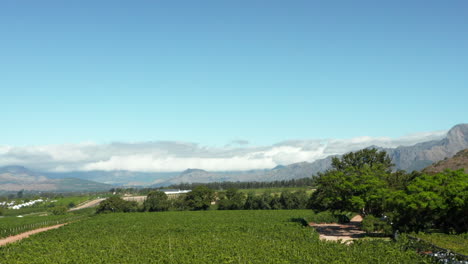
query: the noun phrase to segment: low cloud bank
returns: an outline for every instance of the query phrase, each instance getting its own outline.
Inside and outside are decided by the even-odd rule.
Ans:
[[[119,142],[107,144],[86,143],[76,144],[33,146],[20,147],[14,146],[0,146],[0,166],[13,165],[21,165],[35,170],[53,172],[85,171],[98,170],[108,171],[117,170],[124,170],[144,172],[169,172],[182,171],[188,168],[197,168],[212,171],[235,171],[273,168],[278,165],[287,165],[292,163],[306,161],[310,162],[330,156],[357,150],[374,145],[379,147],[392,148],[400,146],[408,146],[427,141],[442,139],[448,131],[437,131],[412,134],[397,138],[379,137],[361,137],[345,139],[291,140],[268,146],[251,146],[248,141],[238,140],[222,147],[211,147],[189,142],[161,141],[152,142],[124,143]]]

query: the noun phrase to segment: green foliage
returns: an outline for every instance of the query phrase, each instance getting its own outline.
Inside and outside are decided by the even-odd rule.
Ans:
[[[346,245],[338,243],[320,241],[314,229],[305,227],[293,219],[314,219],[314,212],[301,210],[276,210],[274,211],[230,211],[178,212],[120,214],[104,214],[68,225],[64,228],[38,234],[23,241],[0,248],[0,259],[2,263],[177,263],[390,263],[426,263],[426,259],[411,251],[402,251],[394,242],[365,241]]]
[[[367,167],[377,171],[381,171],[390,172],[393,165],[390,158],[385,151],[379,151],[374,148],[370,149],[363,149],[355,152],[351,152],[344,155],[340,158],[334,157],[332,159],[332,167],[334,170],[341,171],[354,170],[352,171],[363,169]]]
[[[238,191],[237,189],[232,188],[227,190],[223,198],[219,201],[218,208],[220,210],[238,210],[243,209],[245,202],[245,197],[244,193]]]
[[[454,231],[460,233],[468,231],[468,223],[466,219],[468,208],[468,175],[461,170],[457,171],[448,171],[436,174],[423,174],[416,172],[408,174],[402,171],[391,172],[392,165],[388,156],[383,152],[379,152],[375,149],[365,149],[354,153],[345,154],[341,159],[334,158],[332,162],[332,169],[322,174],[316,179],[317,189],[313,194],[309,203],[309,207],[316,210],[352,211],[356,212],[360,211],[364,215],[380,216],[385,215],[389,216],[395,229],[403,231],[419,231],[434,228],[440,228],[446,232]],[[386,226],[381,228],[388,234],[390,228]]]
[[[423,174],[411,181],[405,189],[391,193],[386,202],[386,206],[393,220],[400,230],[407,231],[422,231],[431,228],[440,228],[447,232],[454,231],[458,233],[468,232],[468,223],[466,220],[468,209],[468,174],[464,173],[462,169],[457,171],[446,171],[442,173],[432,174]]]
[[[49,209],[49,211],[54,215],[65,215],[67,213],[68,209],[67,207],[63,206],[56,206]]]
[[[170,204],[171,211],[172,210],[181,211],[190,209],[186,206],[185,198],[186,200],[186,195],[181,195],[174,199],[169,200]]]
[[[226,181],[222,182],[200,183],[182,183],[168,186],[167,188],[174,189],[186,189],[192,190],[198,186],[202,185],[214,190],[240,189],[246,189],[251,190],[256,189],[260,192],[264,192],[266,188],[267,189],[280,189],[288,188],[292,189],[303,188],[310,188],[313,184],[313,179],[309,177],[309,178],[294,179],[288,180],[274,181],[262,182],[264,181],[242,182],[232,182]]]
[[[383,164],[374,164],[370,166],[365,165],[353,167],[342,165],[337,165],[339,169],[332,169],[323,174],[320,174],[316,181],[317,185],[317,189],[312,195],[310,206],[314,209],[319,210],[360,211],[364,214],[377,214],[382,212],[383,197],[386,191],[386,185],[384,179],[387,169]],[[347,160],[346,164],[351,162]]]
[[[169,200],[168,202],[168,197],[164,192],[160,191],[155,191],[149,193],[146,200],[144,201],[143,206],[144,210],[147,211],[153,212],[154,211],[166,211],[169,209],[170,205]]]
[[[338,222],[338,218],[333,212],[329,211],[323,211],[321,212],[315,214],[314,213],[312,218],[307,218],[305,219],[309,222],[320,223],[334,223]]]
[[[364,218],[362,224],[361,229],[366,232],[369,233],[380,233],[386,235],[391,235],[393,230],[392,229],[391,225],[386,221],[376,217],[369,215]]]
[[[121,212],[135,212],[138,210],[138,206],[136,202],[132,201],[126,201],[121,198],[117,196],[112,196],[101,202],[98,206],[96,210],[96,213],[105,213],[114,212],[112,213]]]
[[[210,189],[205,186],[198,186],[190,192],[185,196],[185,203],[188,209],[193,210],[206,210],[210,208],[211,203],[214,199],[214,190]]]

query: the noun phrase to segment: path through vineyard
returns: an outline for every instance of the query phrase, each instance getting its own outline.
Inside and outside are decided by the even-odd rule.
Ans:
[[[32,230],[16,235],[12,236],[2,239],[0,239],[0,246],[1,246],[18,241],[28,237],[31,235],[47,231],[52,229],[56,229],[62,226],[68,224],[66,223],[62,223],[64,224],[59,224],[52,226],[45,227]]]
[[[309,223],[310,226],[314,227],[319,234],[320,239],[336,241],[341,240],[345,242],[351,241],[359,238],[363,236],[365,232],[360,229],[359,227],[362,221],[362,218],[359,214],[351,219],[350,223],[346,224],[328,223],[325,224]]]
[[[80,205],[69,210],[69,211],[73,211],[82,209],[96,206],[101,202],[105,200],[105,198],[97,198],[99,199],[92,200],[84,203]]]

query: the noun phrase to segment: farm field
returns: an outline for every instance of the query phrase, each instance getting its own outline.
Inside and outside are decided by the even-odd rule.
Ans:
[[[382,241],[364,241],[349,245],[320,241],[312,228],[304,227],[300,220],[304,218],[314,221],[314,215],[310,210],[272,210],[270,211],[215,211],[144,213],[125,213],[100,215],[53,230],[35,235],[22,241],[0,248],[0,263],[428,263],[429,259],[420,256],[413,251],[401,251],[398,244]]]
[[[13,235],[20,234],[20,233],[35,229],[49,226],[78,220],[78,219],[82,219],[87,216],[84,214],[76,215],[78,214],[68,214],[64,215],[55,215],[39,216],[37,215],[20,218],[16,217],[8,217],[0,218],[0,238],[4,238]]]
[[[51,207],[57,206],[61,206],[68,207],[71,205],[76,206],[82,203],[87,201],[92,200],[98,197],[98,195],[82,195],[78,196],[72,196],[53,198],[48,199],[44,198],[45,201],[37,204],[33,206],[25,207],[21,208],[17,210],[11,209],[3,209],[3,215],[6,216],[31,215],[32,214],[41,214],[48,213]],[[23,199],[15,199],[18,203],[22,203]]]

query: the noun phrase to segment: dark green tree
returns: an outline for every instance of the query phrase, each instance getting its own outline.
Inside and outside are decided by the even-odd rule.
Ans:
[[[247,195],[247,197],[244,205],[244,209],[248,210],[252,210],[255,209],[255,193],[253,192],[249,192]]]
[[[342,159],[333,158],[331,169],[316,178],[317,190],[313,193],[310,206],[314,209],[322,210],[351,211],[360,212],[363,214],[372,214],[377,215],[383,212],[383,202],[388,189],[385,180],[391,172],[391,163],[390,159],[385,152],[379,152],[375,149],[366,149],[354,152],[343,155]]]
[[[351,152],[343,155],[341,158],[335,157],[332,158],[332,168],[339,171],[356,170],[361,169],[365,167],[369,167],[373,169],[384,171],[390,173],[393,166],[390,158],[385,151],[379,151],[374,148],[367,148],[355,152]]]
[[[276,194],[272,196],[270,202],[270,207],[272,210],[276,210],[283,209],[282,202],[281,204],[280,196],[277,194]]]
[[[234,188],[229,188],[225,193],[221,195],[218,207],[219,210],[239,210],[244,208],[245,201],[244,195],[242,192],[238,192],[238,190]]]
[[[271,205],[272,197],[271,192],[265,191],[262,195],[254,196],[253,205],[253,209],[258,210],[267,210],[271,209]]]
[[[121,212],[136,212],[138,209],[138,205],[136,202],[130,201],[126,201],[121,198],[117,196],[112,196],[101,202],[98,206],[95,213]]]
[[[297,208],[296,201],[295,201],[293,193],[292,193],[289,191],[284,191],[282,192],[279,200],[281,204],[283,209],[295,209]]]
[[[210,189],[205,186],[197,186],[190,192],[185,196],[185,203],[190,210],[206,210],[210,208],[211,203],[214,199],[214,190]]]
[[[394,223],[397,228],[403,231],[421,231],[433,228],[439,228],[447,232],[453,231],[460,233],[468,231],[468,174],[463,172],[463,170],[453,171],[448,170],[444,172],[435,174],[423,174],[412,180],[404,190],[392,192],[386,202],[386,208]]]
[[[160,191],[153,191],[148,194],[146,199],[143,204],[143,209],[146,211],[152,212],[159,211],[167,211],[169,208],[170,204],[168,200],[168,197],[164,192]]]
[[[50,209],[49,209],[52,214],[55,215],[65,215],[67,213],[68,209],[67,207],[63,206],[55,206]]]

